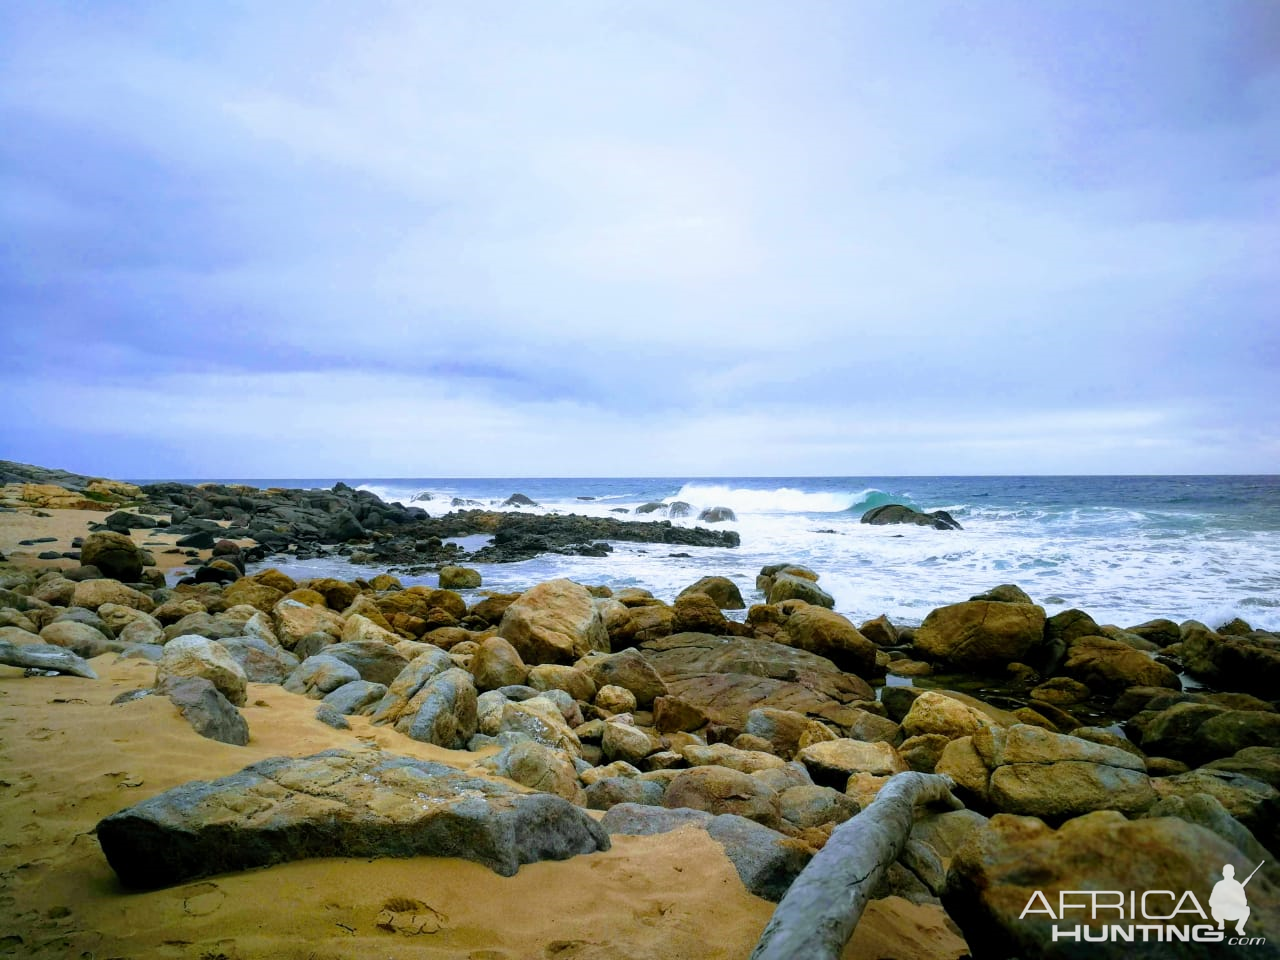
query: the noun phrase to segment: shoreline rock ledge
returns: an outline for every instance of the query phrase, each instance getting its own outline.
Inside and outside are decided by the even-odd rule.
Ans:
[[[107,860],[127,888],[152,889],[211,875],[313,857],[458,857],[481,863],[503,876],[513,876],[521,864],[607,850],[611,843],[605,830],[583,810],[556,795],[524,792],[516,786],[471,776],[443,764],[375,751],[330,750],[304,758],[272,757],[219,780],[188,782],[105,818],[97,824],[97,836]]]

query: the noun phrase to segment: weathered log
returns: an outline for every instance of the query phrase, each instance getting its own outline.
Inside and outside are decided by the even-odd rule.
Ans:
[[[917,804],[943,802],[955,809],[963,806],[950,793],[954,783],[949,776],[909,772],[894,775],[865,810],[837,828],[825,845],[798,876],[780,902],[751,955],[751,960],[836,960],[849,940],[875,888],[906,846],[914,821],[914,808]]]
[[[30,669],[54,671],[90,679],[98,679],[97,674],[87,662],[70,650],[60,646],[41,643],[25,644],[16,644],[0,640],[0,664]]]

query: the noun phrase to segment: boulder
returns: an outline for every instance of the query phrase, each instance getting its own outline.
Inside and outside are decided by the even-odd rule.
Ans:
[[[129,644],[113,639],[109,639],[100,631],[84,623],[69,620],[52,622],[39,633],[40,640],[45,643],[67,648],[85,659],[91,659],[108,652],[117,652],[126,648]]]
[[[1187,672],[1220,688],[1254,693],[1263,698],[1273,697],[1280,686],[1280,637],[1220,635],[1193,620],[1182,625],[1181,657]]]
[[[1157,799],[1143,759],[1124,750],[1049,731],[1032,725],[1018,724],[1008,728],[983,728],[972,736],[949,743],[937,765],[936,772],[951,774],[959,786],[1001,812],[1030,815],[1056,821],[1103,809],[1139,814]]]
[[[922,691],[912,702],[901,723],[904,734],[909,737],[938,734],[952,740],[972,735],[982,728],[998,725],[996,720],[989,714],[954,697],[935,691]]]
[[[636,696],[629,690],[617,685],[608,684],[598,689],[593,704],[601,711],[607,714],[633,713],[637,708]]]
[[[210,681],[232,705],[241,706],[245,703],[247,678],[243,669],[220,643],[200,636],[189,635],[173,639],[165,645],[163,654],[157,665],[156,682],[161,688],[169,678],[202,677]]]
[[[476,589],[482,585],[482,577],[479,571],[472,568],[450,565],[446,565],[440,569],[438,577],[439,587],[443,589],[457,590],[462,589]]]
[[[799,751],[797,758],[807,768],[815,783],[837,786],[843,789],[851,776],[864,772],[876,776],[886,776],[907,771],[907,765],[892,745],[883,742],[867,743],[845,738],[808,745]]]
[[[130,583],[139,582],[145,565],[142,550],[126,535],[113,531],[100,531],[89,535],[81,548],[80,564],[96,566],[107,578]]]
[[[355,668],[340,660],[323,654],[306,657],[283,684],[285,690],[318,700],[331,692],[348,683],[361,679],[360,675]]]
[[[707,576],[700,579],[680,592],[677,599],[694,594],[700,594],[710,597],[716,604],[719,609],[727,609],[736,610],[745,609],[745,604],[738,586],[730,579],[720,576]]]
[[[729,508],[722,505],[703,509],[698,516],[698,521],[707,523],[730,522],[735,522],[737,519],[735,512]]]
[[[499,627],[499,635],[510,642],[526,663],[567,662],[580,658],[593,651],[609,651],[609,641],[603,620],[586,588],[570,580],[559,579],[542,583],[525,592],[507,607]]]
[[[805,829],[844,822],[861,812],[857,801],[838,790],[831,787],[816,785],[803,785],[789,788],[782,792],[779,797],[781,814],[784,820],[799,829]]]
[[[414,739],[450,749],[463,749],[478,729],[477,695],[470,673],[460,668],[451,668],[432,677],[410,700],[395,725],[398,731]]]
[[[620,686],[634,695],[638,707],[646,709],[652,706],[655,698],[667,694],[667,688],[658,671],[646,656],[635,650],[625,650],[616,654],[584,658],[576,664],[599,688],[608,685]]]
[[[876,647],[846,618],[824,607],[806,604],[792,611],[785,624],[785,636],[791,646],[825,657],[842,670],[865,678],[877,676]]]
[[[701,766],[680,772],[669,784],[663,802],[667,808],[688,808],[714,814],[732,813],[776,830],[781,826],[780,804],[777,792],[749,774],[719,766]]]
[[[278,602],[285,597],[285,593],[276,588],[247,577],[242,577],[226,587],[223,592],[223,598],[229,605],[248,604],[269,616]]]
[[[601,743],[601,747],[604,758],[608,761],[621,760],[635,764],[661,747],[647,733],[633,725],[619,720],[610,720],[605,722]]]
[[[593,810],[608,810],[621,804],[637,804],[660,807],[665,793],[665,785],[660,782],[627,777],[616,776],[601,778],[590,784],[585,791],[584,800],[587,807]]]
[[[576,700],[584,702],[592,702],[598,690],[596,684],[586,672],[575,667],[556,664],[543,664],[529,669],[525,683],[534,690],[541,691],[556,689],[563,690]]]
[[[186,783],[101,820],[95,833],[110,864],[126,887],[151,888],[184,882],[204,876],[312,857],[380,858],[443,855],[469,859],[511,877],[521,864],[609,849],[608,835],[586,813],[559,797],[544,793],[524,793],[506,784],[467,775],[442,764],[377,752],[332,751],[302,758],[274,758],[256,763],[227,778]],[[251,805],[254,815],[227,817],[227,810],[243,810]]]
[[[784,768],[787,764],[783,759],[766,752],[738,748],[722,743],[716,743],[711,745],[691,744],[684,747],[679,751],[691,767],[712,765],[725,767],[749,774],[753,774],[762,770]]]
[[[529,670],[514,647],[504,639],[498,636],[490,636],[483,641],[471,660],[470,669],[479,690],[491,690],[510,685],[523,684],[528,676]]]
[[[608,611],[601,611],[605,618],[611,648],[617,650],[670,635],[674,631],[675,617],[673,609],[659,602],[634,606],[619,614],[609,615]]]
[[[133,608],[146,612],[153,610],[155,605],[151,598],[137,590],[113,579],[94,579],[77,582],[71,601],[73,606],[94,610],[105,604],[115,604]]]
[[[395,724],[406,714],[413,699],[432,678],[456,666],[448,654],[436,647],[429,647],[414,658],[389,686],[388,690],[372,715],[372,724]]]
[[[584,802],[583,794],[572,759],[564,753],[537,742],[525,741],[507,747],[494,756],[481,761],[480,766],[494,774],[505,777],[533,790],[556,795],[578,805]]]
[[[326,646],[322,649],[324,655],[344,662],[356,670],[360,679],[384,685],[390,685],[409,664],[409,659],[391,645],[380,639],[346,641]]]
[[[1180,703],[1158,713],[1143,726],[1141,740],[1144,750],[1153,755],[1172,757],[1194,765],[1232,756],[1241,750],[1251,747],[1280,748],[1280,713],[1248,710],[1229,710],[1209,703]]]
[[[248,681],[281,685],[300,664],[300,660],[291,653],[258,637],[246,637],[223,638],[220,642],[227,652],[241,667]]]
[[[1087,636],[1076,639],[1070,644],[1062,669],[1065,674],[1085,684],[1094,692],[1115,695],[1132,686],[1158,687],[1176,690],[1181,689],[1181,683],[1174,672],[1148,655],[1120,641],[1099,636]]]
[[[1024,662],[1044,641],[1045,616],[1043,609],[1035,605],[994,601],[970,601],[937,608],[930,612],[916,632],[914,642],[915,649],[931,659],[961,668],[974,669],[1001,667],[1011,662]]]
[[[830,609],[834,607],[834,599],[811,580],[785,572],[780,572],[773,577],[767,595],[767,603],[772,604],[779,604],[787,600],[800,600],[813,605]]]
[[[346,716],[357,715],[365,715],[372,712],[387,692],[387,687],[382,684],[365,680],[356,680],[344,684],[325,695],[322,702],[340,715]]]
[[[812,744],[835,739],[835,734],[819,721],[796,711],[764,707],[750,710],[743,728],[744,733],[760,738],[769,744],[772,753],[785,760],[790,760],[802,749]]]
[[[197,676],[184,677],[170,676],[157,686],[157,691],[167,696],[197,733],[203,737],[232,745],[243,746],[249,742],[249,730],[247,722],[233,704],[207,679]]]
[[[340,614],[324,608],[309,605],[293,599],[286,598],[279,601],[272,610],[273,626],[277,637],[284,648],[292,651],[307,636],[318,633],[326,635],[334,642],[340,641],[344,627],[344,623]]]
[[[1071,931],[1084,923],[1097,940],[1103,924],[1151,923],[1129,913],[1127,908],[1097,911],[1095,923],[1088,907],[1060,913],[1061,894],[1073,905],[1082,902],[1068,891],[1172,891],[1177,898],[1189,891],[1204,911],[1224,863],[1243,865],[1240,851],[1206,828],[1171,817],[1129,820],[1119,813],[1101,810],[1068,821],[1056,830],[1035,818],[999,815],[971,832],[950,863],[943,900],[949,914],[959,921],[974,956],[993,957],[1203,958],[1214,952],[1201,941],[1145,940],[1140,930],[1135,944],[1113,937],[1091,944],[1054,936],[1054,929]],[[1247,888],[1252,913],[1248,934],[1273,939],[1280,934],[1280,896],[1263,871]],[[1187,900],[1176,922],[1189,926],[1203,924],[1216,931],[1217,923],[1193,911]],[[1150,913],[1164,915],[1175,908],[1168,897],[1152,900]],[[1054,913],[1050,916],[1038,900],[1027,909],[1037,890]]]
[[[725,634],[728,629],[728,621],[715,601],[705,593],[686,593],[676,598],[672,608],[674,619],[671,632],[700,632],[714,634]]]
[[[875,700],[874,692],[866,682],[842,671],[826,658],[767,640],[699,634],[680,634],[642,645],[639,652],[654,669],[670,693],[699,710],[711,720],[741,730],[751,709],[770,707],[794,711],[839,725],[854,718],[846,703]]]
[[[566,722],[558,704],[542,695],[518,702],[503,701],[497,708],[498,717],[494,730],[495,734],[508,733],[522,734],[534,741],[549,747],[565,751],[572,756],[579,756],[582,751],[581,741]],[[494,692],[485,696],[498,695]]]

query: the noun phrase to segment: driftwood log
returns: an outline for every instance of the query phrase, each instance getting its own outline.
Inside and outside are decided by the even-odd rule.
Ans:
[[[97,674],[85,660],[64,647],[42,643],[16,644],[0,640],[0,664],[24,668],[59,672],[89,679],[98,679]]]
[[[915,805],[942,802],[956,809],[962,805],[950,794],[954,783],[948,776],[910,772],[893,776],[864,811],[839,826],[788,889],[751,954],[751,960],[836,960],[848,942],[875,888],[906,846],[914,821]]]

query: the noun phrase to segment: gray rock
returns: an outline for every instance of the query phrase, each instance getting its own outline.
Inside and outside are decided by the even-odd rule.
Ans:
[[[332,691],[323,698],[323,703],[340,715],[363,715],[371,713],[388,690],[383,684],[371,682],[367,680],[358,680],[343,685]]]
[[[379,640],[356,640],[332,644],[324,648],[324,655],[338,659],[354,668],[361,679],[389,686],[410,662],[390,644]]]
[[[206,738],[233,745],[246,745],[249,741],[249,728],[244,718],[211,681],[203,677],[182,677],[170,676],[158,685],[157,691],[167,696],[175,705],[197,733]]]
[[[658,807],[662,806],[665,789],[661,782],[642,780],[636,777],[619,777],[606,777],[596,781],[587,787],[585,792],[587,808],[599,810],[608,810],[620,804],[635,804]]]
[[[135,659],[142,659],[157,663],[163,655],[163,646],[156,644],[139,643],[130,645],[120,652],[118,659],[122,660]]]
[[[316,708],[315,715],[317,720],[335,729],[342,730],[350,730],[350,725],[345,716],[328,704],[323,702]]]
[[[245,636],[225,639],[220,641],[229,654],[242,668],[249,682],[281,684],[301,665],[298,657],[278,646],[258,637]]]
[[[307,657],[299,666],[284,682],[284,689],[294,693],[302,694],[312,699],[321,699],[327,694],[348,683],[361,679],[357,670],[341,660],[322,654]]]
[[[755,822],[733,814],[712,815],[691,809],[669,809],[624,803],[610,808],[600,823],[610,835],[651,835],[668,832],[689,824],[705,829],[722,847],[748,890],[755,895],[774,902],[778,902],[812,856],[789,841],[785,835]]]
[[[271,758],[220,780],[190,782],[100,820],[95,832],[108,861],[126,887],[155,888],[214,874],[313,857],[381,857],[454,856],[478,862],[505,876],[513,876],[521,864],[607,850],[610,844],[607,832],[582,810],[551,794],[521,792],[514,786],[467,775],[443,764],[373,751],[334,750],[303,758]],[[249,804],[254,816],[227,817],[227,809],[244,810]]]
[[[413,739],[452,749],[463,749],[477,730],[477,695],[470,673],[460,668],[452,668],[433,677],[410,702],[410,709],[417,703],[417,709],[412,712],[406,711],[396,723],[396,729]]]
[[[108,652],[118,652],[127,645],[115,640],[109,640],[101,632],[86,624],[70,621],[53,622],[40,632],[41,641],[51,644],[64,647],[89,660]]]
[[[97,674],[87,662],[70,650],[63,647],[42,643],[13,644],[7,641],[0,641],[0,664],[29,669],[57,672],[89,679],[98,679]]]

